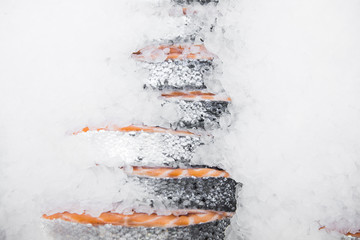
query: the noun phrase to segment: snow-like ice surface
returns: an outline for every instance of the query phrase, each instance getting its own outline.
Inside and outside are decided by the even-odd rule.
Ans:
[[[271,1],[263,0],[224,1],[219,2],[218,8],[221,13],[212,32],[205,31],[201,33],[208,50],[219,57],[223,74],[219,80],[233,101],[232,108],[233,123],[227,134],[214,133],[221,151],[206,152],[210,161],[220,161],[236,179],[244,184],[238,210],[229,239],[249,239],[334,240],[340,238],[340,234],[317,230],[322,225],[349,230],[360,229],[360,177],[359,172],[360,122],[360,32],[360,2],[356,0],[275,0]],[[0,3],[0,133],[0,238],[12,240],[46,239],[40,227],[40,215],[51,206],[58,206],[66,200],[73,200],[73,209],[90,208],[95,212],[100,212],[99,205],[79,200],[95,199],[100,202],[111,202],[113,198],[127,196],[118,194],[119,181],[125,177],[119,172],[111,175],[108,168],[93,168],[98,159],[68,133],[88,125],[104,125],[115,122],[119,125],[140,124],[167,126],[174,116],[174,111],[160,107],[157,95],[141,90],[145,73],[139,71],[130,54],[157,39],[171,39],[190,30],[181,27],[186,19],[165,0],[107,1],[93,0],[57,1],[53,0],[13,1],[5,0]]]

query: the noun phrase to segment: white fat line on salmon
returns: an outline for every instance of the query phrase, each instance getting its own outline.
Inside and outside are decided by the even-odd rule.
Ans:
[[[195,222],[193,217],[189,217],[189,225],[194,225],[195,223]]]
[[[75,220],[70,216],[66,216],[65,214],[64,219],[64,220],[73,221]]]
[[[222,170],[218,170],[210,168],[166,168],[158,167],[160,168],[152,167],[147,168],[145,167],[133,167],[132,170],[127,172],[130,175],[145,176],[157,178],[170,178],[193,177],[203,178],[208,177],[229,177],[228,173]],[[200,173],[203,172],[200,176],[194,176],[194,173]]]
[[[209,222],[214,221],[220,219],[220,216],[217,214],[215,214],[209,221]]]
[[[173,169],[171,169],[166,171],[160,175],[158,176],[161,177],[167,177],[169,173],[173,172]],[[148,171],[151,173],[151,170]]]
[[[197,172],[202,170],[204,169],[199,168],[198,169],[194,169],[192,170]]]
[[[129,221],[129,217],[127,216],[125,216],[124,219],[124,224],[127,226],[129,224],[128,219]]]
[[[213,176],[212,174],[217,173],[217,171],[216,170],[212,170],[208,172],[202,177],[206,177]]]
[[[173,227],[178,225],[174,224],[180,219],[178,218],[176,218],[165,225],[168,227]]]
[[[183,170],[181,174],[180,173],[179,177],[184,177],[189,176],[189,174],[188,170]]]
[[[132,221],[138,224],[144,224],[154,222],[164,217],[165,216],[159,216],[155,217],[151,219],[144,221],[138,220],[136,221],[134,220]]]

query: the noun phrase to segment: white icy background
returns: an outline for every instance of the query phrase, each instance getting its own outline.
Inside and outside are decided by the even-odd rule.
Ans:
[[[293,0],[245,0],[241,1],[227,1],[219,6],[224,14],[215,33],[207,37],[207,48],[218,55],[224,63],[222,82],[234,102],[235,121],[224,141],[223,157],[232,168],[231,172],[244,186],[237,218],[241,233],[248,239],[297,239],[302,240],[339,239],[339,235],[317,230],[319,223],[330,225],[337,221],[339,226],[360,227],[360,204],[359,200],[360,110],[360,2],[356,0]],[[97,200],[109,204],[118,187],[114,182],[120,175],[109,175],[105,167],[94,171],[90,169],[96,161],[86,148],[67,134],[84,126],[110,122],[160,124],[163,120],[156,117],[161,110],[154,107],[155,102],[152,97],[142,93],[142,84],[135,72],[136,66],[129,58],[130,53],[142,47],[145,42],[155,39],[176,36],[178,19],[169,17],[165,2],[146,0],[127,1],[101,0],[48,0],[18,1],[2,0],[0,4],[0,130],[0,229],[0,238],[13,240],[44,239],[39,226],[39,219],[45,206],[58,204],[67,199],[76,201],[97,196]],[[240,239],[239,234],[232,234],[230,239]]]

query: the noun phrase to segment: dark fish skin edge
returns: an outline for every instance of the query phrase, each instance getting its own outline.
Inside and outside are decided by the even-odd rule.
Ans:
[[[157,196],[153,198],[149,197],[143,202],[160,202],[171,209],[196,209],[229,212],[235,212],[237,203],[237,190],[243,185],[230,178],[218,177],[198,178],[194,177],[178,178],[157,178],[132,176],[130,178],[136,183],[146,188],[150,196]]]
[[[190,165],[190,168],[206,168],[218,170],[222,171],[226,171],[225,170],[219,167],[214,166],[202,165]]]
[[[200,165],[189,165],[185,167],[190,168],[205,168],[212,169],[216,170],[225,171],[225,170],[221,168],[216,166]],[[167,166],[159,166],[159,168],[164,167],[169,167]],[[139,167],[145,167],[143,166],[139,165],[141,166],[136,166]],[[155,166],[154,168],[156,168]],[[174,169],[176,169],[175,167]]]
[[[201,129],[205,130],[208,128],[212,129],[215,128],[220,128],[220,118],[226,114],[230,114],[228,108],[229,102],[223,101],[198,101],[202,106],[205,111],[199,111],[195,114],[193,114],[193,118],[191,121],[187,121],[182,118],[177,122],[174,123],[175,128],[186,129]],[[191,103],[193,101],[185,100],[185,102]],[[186,108],[184,108],[183,111],[186,112]]]
[[[174,2],[181,5],[186,5],[186,4],[188,5],[194,3],[201,3],[199,4],[204,5],[210,3],[216,3],[216,4],[220,1],[218,0],[173,0],[173,2]]]
[[[126,227],[107,224],[107,225],[94,226],[90,224],[82,224],[69,222],[62,220],[43,220],[44,227],[49,234],[56,240],[221,240],[225,239],[225,230],[230,224],[230,218],[199,224],[186,226],[165,228],[157,227]]]

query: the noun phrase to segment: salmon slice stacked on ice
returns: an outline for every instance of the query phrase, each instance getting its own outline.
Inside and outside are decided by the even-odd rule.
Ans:
[[[174,127],[182,129],[196,129],[211,130],[229,126],[231,122],[231,117],[228,109],[231,103],[231,98],[227,97],[225,93],[216,94],[205,91],[196,91],[184,92],[174,91],[176,92],[163,93],[161,96],[165,103],[164,105],[168,105],[177,110],[178,118],[179,120],[173,123]]]
[[[215,55],[211,54],[203,45],[184,43],[179,44],[167,43],[165,44],[148,46],[132,54],[132,57],[142,64],[140,66],[149,71],[149,75],[144,86],[148,88],[161,90],[166,89],[202,89],[206,88],[206,83],[211,76],[214,66],[214,61]]]

